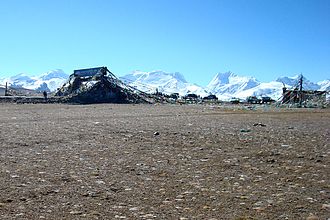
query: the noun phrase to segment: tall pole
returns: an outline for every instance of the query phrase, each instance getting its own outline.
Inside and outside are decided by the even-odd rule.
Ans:
[[[7,82],[6,81],[5,90],[5,96],[7,96],[7,92],[8,88],[7,86]]]
[[[303,79],[303,75],[301,74],[299,82],[299,99],[300,97],[299,102],[299,107],[302,107],[302,89]]]

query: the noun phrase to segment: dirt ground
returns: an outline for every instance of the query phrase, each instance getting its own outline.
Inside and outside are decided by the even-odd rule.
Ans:
[[[0,104],[0,219],[261,219],[330,219],[330,213],[330,109],[280,109],[262,108],[255,110],[206,105],[115,105],[109,104],[89,105],[41,104]]]

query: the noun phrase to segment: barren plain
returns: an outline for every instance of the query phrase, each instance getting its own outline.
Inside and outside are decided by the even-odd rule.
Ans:
[[[262,108],[253,110],[246,108],[200,105],[115,105],[109,104],[87,105],[43,104],[0,104],[0,219],[238,219],[330,219],[330,129],[330,109],[296,109]]]

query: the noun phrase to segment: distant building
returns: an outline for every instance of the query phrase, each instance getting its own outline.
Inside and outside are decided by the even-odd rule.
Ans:
[[[322,91],[306,90],[301,90],[301,91],[297,89],[289,90],[288,89],[284,87],[283,90],[282,103],[284,104],[297,103],[301,103],[310,101],[315,102],[326,102],[326,91]]]
[[[274,102],[276,101],[271,98],[272,97],[265,96],[261,98],[261,103],[265,104]]]
[[[94,68],[84,69],[74,70],[73,76],[75,77],[86,78],[93,77],[97,75],[103,76],[107,75],[108,70],[107,67],[96,67],[98,68]]]
[[[303,89],[303,75],[301,75],[296,87],[293,89],[287,89],[284,84],[284,88],[283,86],[282,103],[285,104],[290,104],[299,103],[300,108],[301,107],[303,103],[304,105],[308,103],[322,103],[326,102],[326,96],[327,92],[326,91],[306,90]]]
[[[6,85],[0,85],[0,96],[6,96],[7,94],[7,82]]]
[[[198,99],[198,95],[191,93],[192,94],[188,94],[184,96],[184,99],[193,100],[194,100]]]
[[[5,87],[0,86],[0,96],[5,96],[5,91],[6,91]]]
[[[205,97],[203,97],[203,100],[218,100],[218,97],[216,95],[210,94],[212,95],[209,95]]]
[[[255,96],[248,96],[246,100],[248,102],[246,103],[255,104],[260,104],[262,100],[258,98]]]
[[[70,102],[83,103],[149,103],[148,98],[145,94],[130,87],[121,81],[105,67],[98,67],[94,68],[75,70],[70,76],[69,80],[60,88],[59,88],[55,94],[55,96],[64,97],[66,101]]]
[[[179,93],[172,93],[171,95],[170,93],[170,98],[175,99],[175,100],[179,98],[180,97]]]

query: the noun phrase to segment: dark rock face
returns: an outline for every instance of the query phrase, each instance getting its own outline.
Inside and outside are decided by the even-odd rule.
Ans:
[[[41,92],[46,91],[47,92],[51,92],[49,88],[48,87],[47,82],[46,84],[45,82],[41,84],[36,90],[37,92]]]

